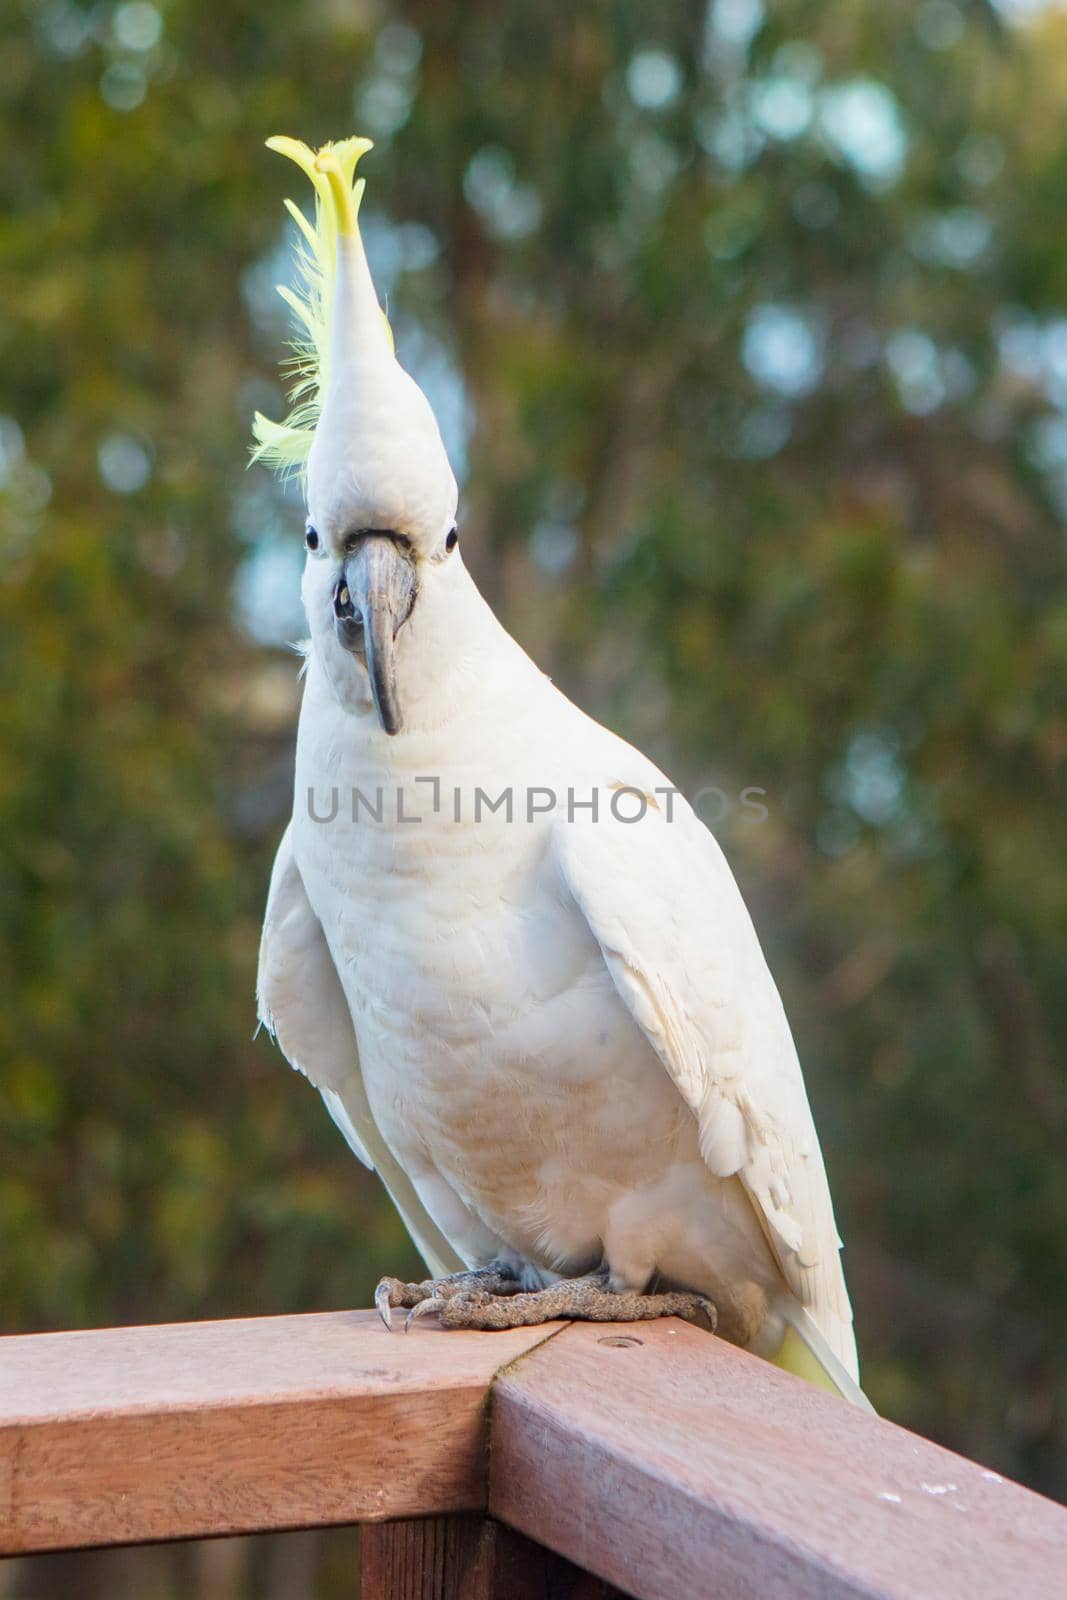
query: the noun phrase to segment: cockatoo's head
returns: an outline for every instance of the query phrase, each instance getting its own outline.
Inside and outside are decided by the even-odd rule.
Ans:
[[[290,201],[286,204],[302,232],[303,295],[280,290],[301,321],[303,337],[297,348],[295,408],[284,425],[255,416],[256,456],[284,470],[304,470],[307,501],[305,600],[313,637],[328,635],[366,672],[381,726],[392,735],[403,725],[396,676],[396,639],[418,604],[420,590],[453,552],[458,490],[431,407],[417,384],[396,360],[390,327],[378,303],[357,223],[364,180],[354,181],[357,162],[372,145],[368,139],[350,139],[315,152],[295,140],[275,138],[268,145],[293,159],[309,175],[317,194],[314,226]]]

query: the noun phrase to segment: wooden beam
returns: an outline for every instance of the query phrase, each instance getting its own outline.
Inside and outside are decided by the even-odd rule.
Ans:
[[[619,1592],[509,1528],[478,1514],[381,1523],[362,1528],[360,1600],[624,1600]]]
[[[488,1392],[496,1371],[553,1334],[558,1327],[455,1336],[424,1324],[409,1334],[387,1332],[374,1312],[356,1312],[16,1337],[0,1340],[0,1554],[424,1515],[484,1508],[486,1496]]]
[[[483,1511],[638,1600],[711,1592],[720,1600],[816,1600],[977,1600],[1059,1592],[1067,1565],[1067,1511],[915,1436],[850,1408],[680,1322],[622,1328],[582,1325],[489,1334],[448,1334],[429,1326],[389,1335],[371,1312],[0,1339],[0,1553]],[[534,1594],[593,1600],[593,1580],[478,1518],[369,1532],[370,1579],[381,1584],[426,1569],[445,1597],[453,1573],[464,1575],[463,1600]]]
[[[489,1506],[491,1514],[642,1600],[713,1593],[715,1600],[763,1600],[774,1594],[802,1600],[988,1600],[1062,1593],[1067,1563],[1067,1510],[888,1422],[869,1416],[681,1322],[671,1321],[617,1329],[575,1324],[499,1378],[494,1388]]]

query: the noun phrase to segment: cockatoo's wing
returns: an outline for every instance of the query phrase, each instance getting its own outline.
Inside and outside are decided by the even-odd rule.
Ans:
[[[799,1064],[785,1013],[739,890],[716,841],[681,798],[674,796],[672,821],[653,794],[641,820],[623,823],[613,813],[555,824],[553,846],[562,877],[602,949],[614,985],[698,1120],[701,1151],[710,1170],[720,1177],[737,1175],[749,1195],[789,1291],[781,1308],[818,1364],[825,1364],[826,1346],[851,1381],[835,1385],[852,1391],[857,1374],[856,1350],[828,1184]],[[641,810],[637,791],[620,796],[617,811],[632,818]],[[812,1318],[821,1337],[805,1338]]]
[[[435,1277],[464,1269],[464,1263],[425,1210],[410,1180],[396,1161],[378,1130],[365,1092],[350,1011],[324,935],[311,906],[292,852],[291,829],[287,829],[276,854],[261,941],[257,986],[258,1016],[279,1044],[288,1061],[318,1088],[330,1113],[357,1157],[379,1174],[424,1261]]]

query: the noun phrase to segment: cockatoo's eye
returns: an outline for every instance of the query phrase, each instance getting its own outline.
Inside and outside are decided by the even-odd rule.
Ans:
[[[449,531],[445,541],[445,549],[449,553],[456,548],[458,541],[458,530],[455,526]]]
[[[307,526],[305,533],[305,539],[306,545],[309,551],[314,552],[318,550],[320,542],[319,534],[313,526]]]

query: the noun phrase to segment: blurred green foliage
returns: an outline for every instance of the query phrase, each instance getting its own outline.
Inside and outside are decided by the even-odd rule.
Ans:
[[[289,0],[100,4],[21,0],[0,21],[4,156],[0,172],[0,938],[0,1303],[8,1330],[364,1303],[380,1270],[414,1265],[399,1225],[307,1089],[252,1030],[256,937],[271,855],[286,815],[295,708],[300,504],[245,463],[251,410],[281,411],[276,368],[286,329],[269,287],[289,270],[282,201],[295,176],[261,147],[268,134],[375,136],[366,164],[368,249],[389,296],[401,352],[437,401],[465,477],[463,529],[472,565],[511,627],[572,695],[657,756],[690,792],[705,784],[790,1010],[835,1187],[869,1393],[890,1415],[1055,1494],[1067,1497],[1067,1072],[1065,763],[1067,759],[1067,18],[949,0],[879,7],[856,0],[496,6]],[[765,791],[762,823],[736,800],[746,785]]]

